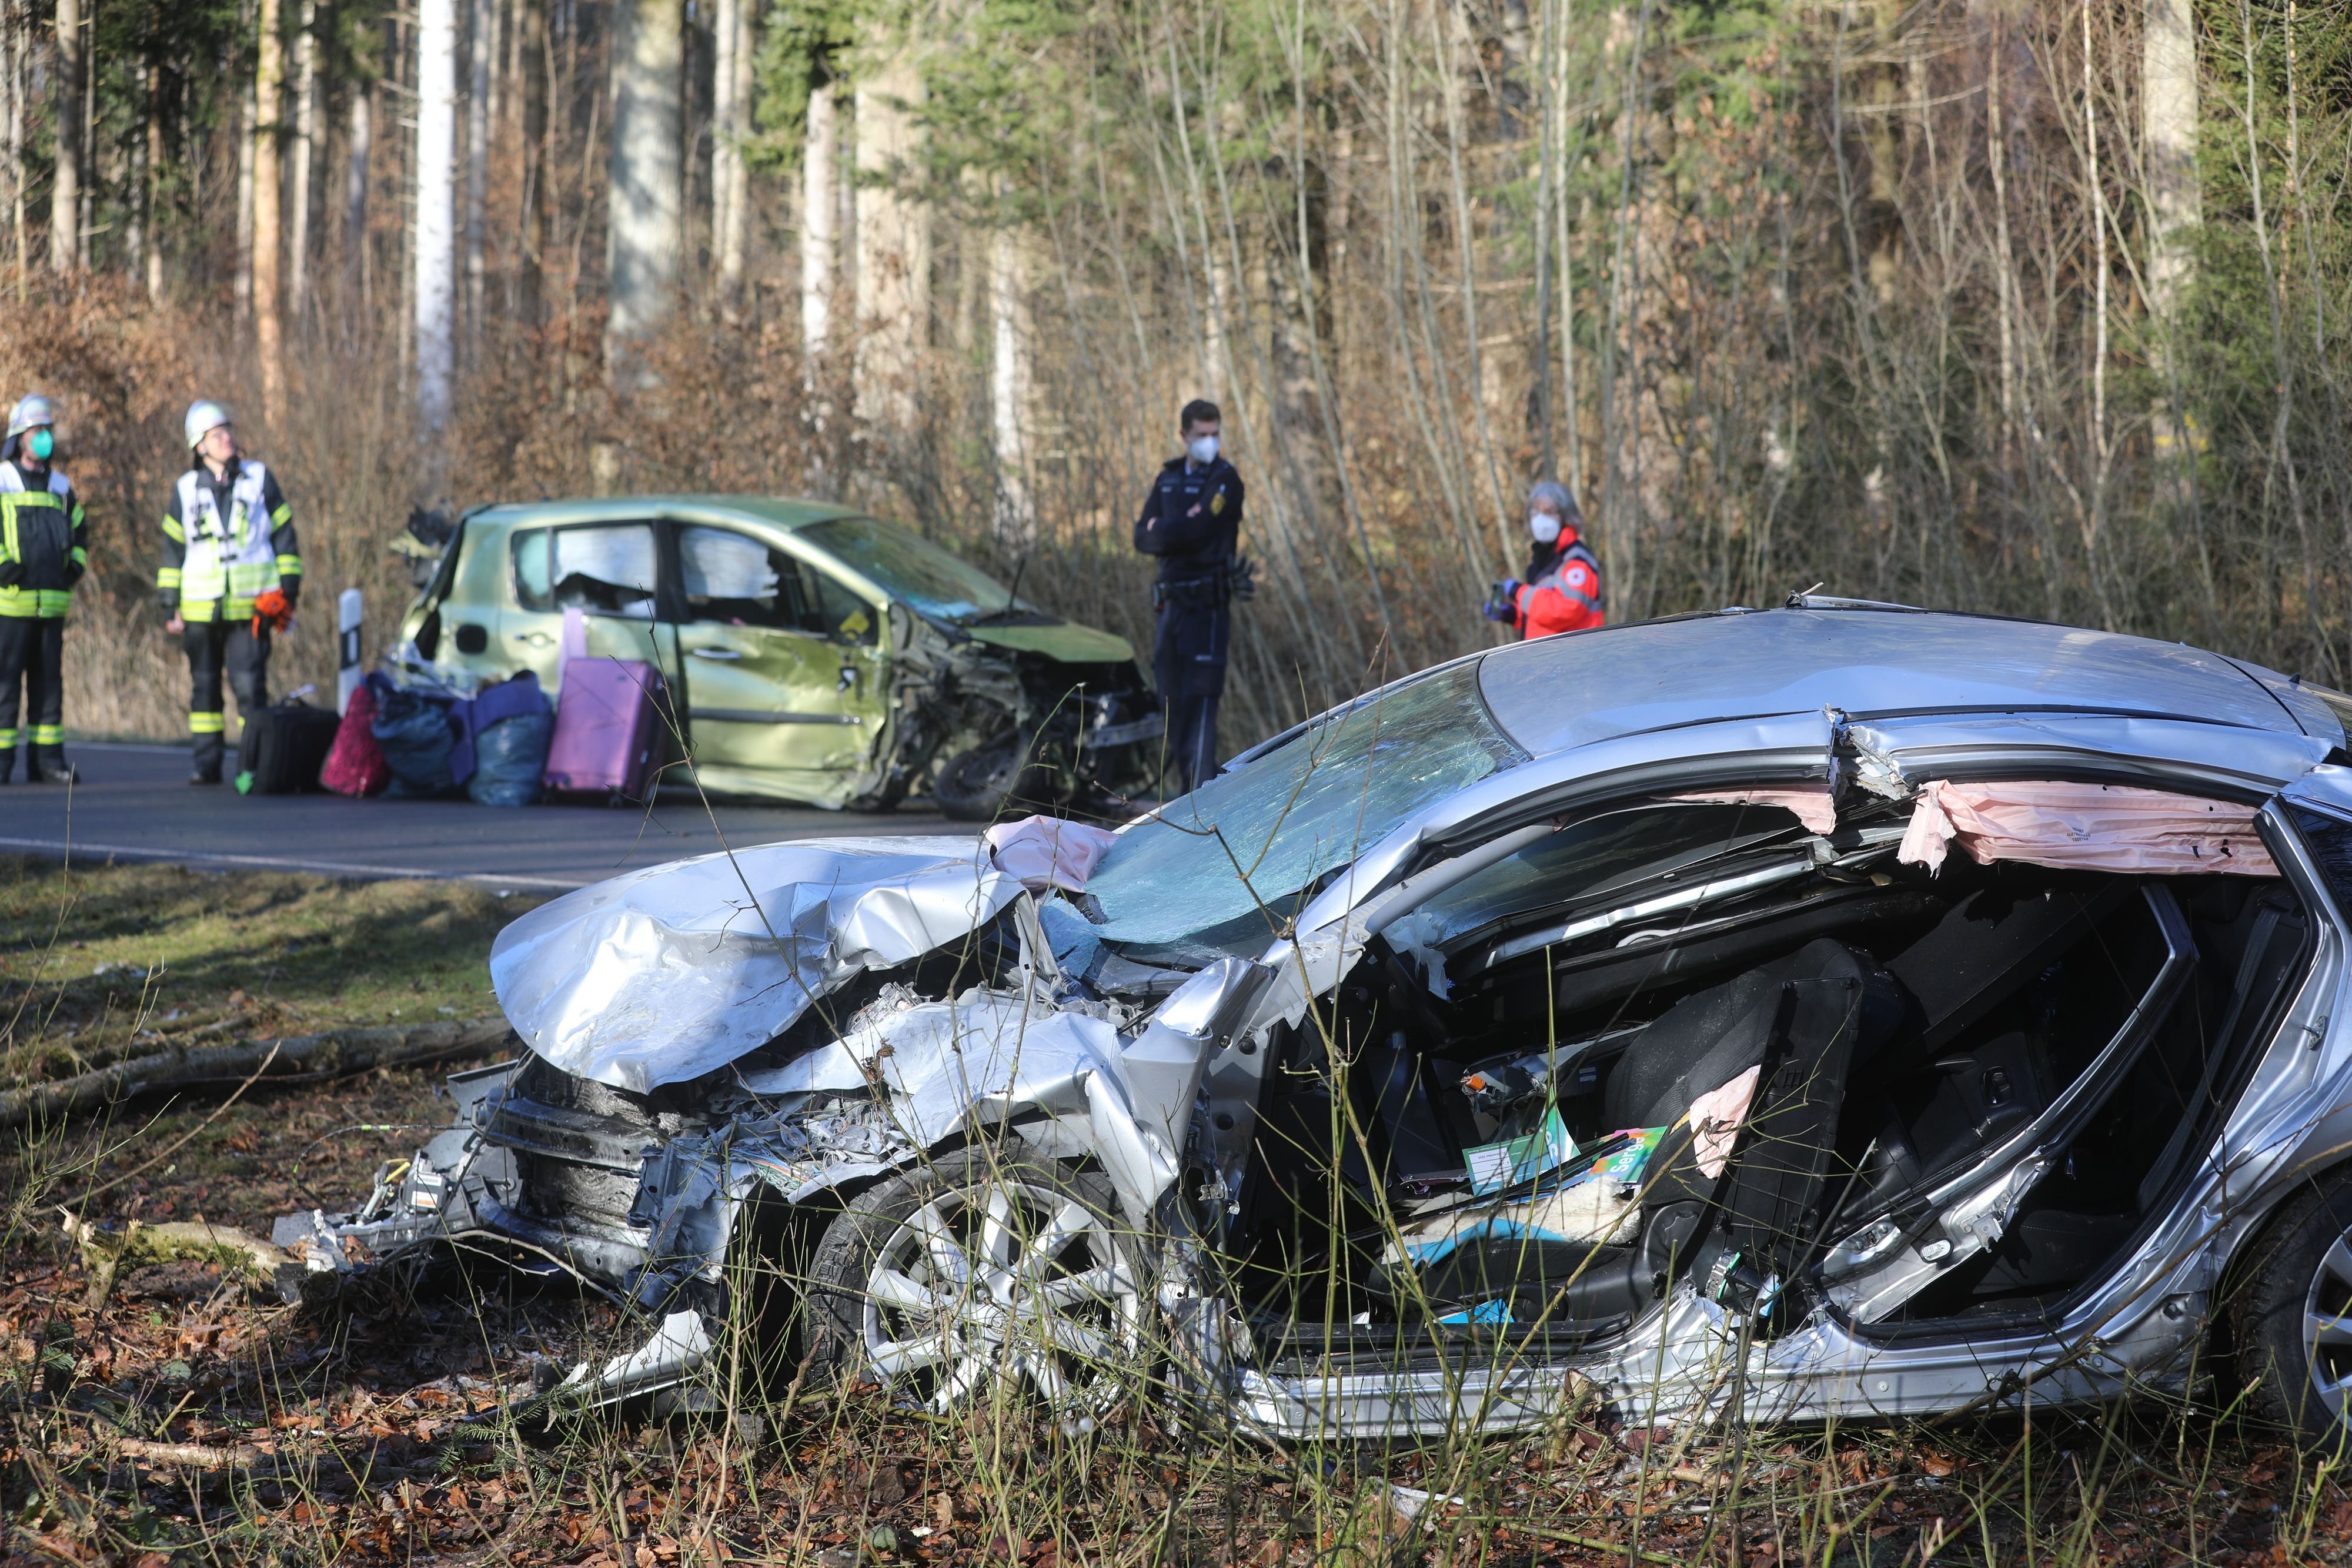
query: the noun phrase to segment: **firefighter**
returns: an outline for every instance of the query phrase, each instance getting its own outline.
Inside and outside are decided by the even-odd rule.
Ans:
[[[1545,479],[1530,488],[1528,503],[1532,548],[1524,582],[1513,578],[1496,585],[1496,594],[1482,610],[1487,618],[1514,627],[1529,639],[1599,626],[1605,622],[1600,562],[1580,537],[1581,516],[1572,496],[1558,483]]]
[[[198,400],[186,413],[184,428],[192,465],[178,479],[162,520],[163,541],[156,587],[167,632],[182,637],[193,683],[189,717],[194,765],[191,784],[219,784],[226,746],[222,685],[224,672],[247,720],[268,704],[267,672],[271,633],[289,626],[301,585],[302,568],[291,513],[273,474],[238,453],[229,412],[216,402]]]
[[[0,452],[0,784],[12,779],[19,737],[19,691],[23,690],[27,780],[70,781],[75,775],[63,756],[61,631],[74,589],[87,568],[83,507],[67,477],[49,464],[55,449],[54,412],[48,398],[33,393],[16,403]]]
[[[1227,665],[1233,599],[1251,596],[1250,564],[1237,554],[1245,489],[1236,470],[1220,453],[1221,412],[1212,402],[1193,400],[1179,414],[1183,453],[1162,465],[1133,528],[1134,549],[1160,561],[1152,598],[1157,615],[1154,667],[1167,724],[1164,743],[1173,793],[1189,792],[1217,771],[1216,725]]]

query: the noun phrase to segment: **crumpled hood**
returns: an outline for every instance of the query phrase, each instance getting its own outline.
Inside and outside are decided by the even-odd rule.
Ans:
[[[843,838],[765,845],[646,868],[562,896],[509,925],[493,943],[489,973],[500,1005],[520,1038],[545,1060],[571,1073],[635,1092],[700,1076],[757,1048],[791,1026],[815,999],[862,970],[900,965],[963,936],[999,915],[1022,891],[1022,883],[994,867],[982,841],[959,837]]]

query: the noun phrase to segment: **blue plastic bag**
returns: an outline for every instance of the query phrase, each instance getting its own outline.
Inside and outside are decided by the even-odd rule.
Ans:
[[[446,703],[420,692],[394,688],[382,694],[378,713],[371,727],[393,779],[385,794],[396,798],[445,798],[458,788],[450,765],[455,737]]]
[[[542,706],[539,711],[521,713],[498,720],[473,736],[474,769],[466,788],[473,801],[488,806],[518,807],[530,805],[538,800],[553,727],[553,715]]]

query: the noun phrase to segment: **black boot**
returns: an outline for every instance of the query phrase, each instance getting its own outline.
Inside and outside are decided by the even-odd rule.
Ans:
[[[44,781],[70,784],[79,782],[78,769],[66,759],[61,747],[46,747],[36,749],[33,765],[37,770],[36,777]]]
[[[0,749],[0,786],[9,783],[13,778],[16,758],[16,748],[12,747],[5,749]]]

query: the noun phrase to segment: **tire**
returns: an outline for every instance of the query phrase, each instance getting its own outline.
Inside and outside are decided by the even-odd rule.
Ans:
[[[2336,1447],[2352,1438],[2352,1174],[2337,1172],[2288,1202],[2258,1236],[2234,1271],[2241,1285],[2228,1312],[2240,1377],[2253,1384],[2248,1401],[2256,1417],[2291,1432],[2310,1446]]]
[[[1039,1161],[970,1149],[887,1178],[852,1201],[823,1233],[809,1260],[809,1349],[813,1369],[841,1382],[870,1380],[890,1387],[901,1399],[943,1412],[987,1396],[993,1385],[1018,1384],[1087,1427],[1143,1381],[1142,1329],[1150,1301],[1134,1239],[1119,1218],[1106,1179]]]
[[[1052,788],[1053,770],[1035,761],[1030,752],[1031,737],[1017,729],[1008,731],[951,758],[940,767],[932,792],[943,814],[953,821],[992,821],[1011,803],[1045,799]]]
[[[879,788],[869,793],[853,798],[845,803],[845,809],[854,812],[881,814],[893,813],[908,794],[908,779],[903,773],[894,768]]]

